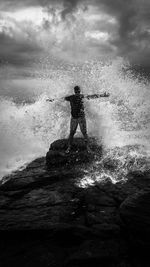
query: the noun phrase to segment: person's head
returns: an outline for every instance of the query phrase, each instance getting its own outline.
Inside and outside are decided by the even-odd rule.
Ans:
[[[80,94],[80,87],[79,86],[75,86],[74,89],[74,93],[76,94]]]

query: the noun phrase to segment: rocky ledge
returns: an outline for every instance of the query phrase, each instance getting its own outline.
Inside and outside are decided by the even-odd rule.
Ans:
[[[61,266],[78,267],[83,266],[138,267],[150,266],[149,252],[150,234],[150,213],[149,209],[150,199],[150,173],[129,173],[126,182],[120,182],[114,184],[108,179],[87,188],[82,188],[78,186],[78,181],[83,178],[87,170],[95,159],[101,156],[102,149],[93,138],[89,140],[93,151],[93,153],[88,154],[82,139],[75,139],[72,153],[68,155],[63,154],[67,144],[67,140],[59,140],[50,145],[50,149],[45,158],[41,158],[37,159],[28,165],[24,170],[15,172],[0,187],[0,231],[1,235],[0,246],[0,266],[45,267]]]

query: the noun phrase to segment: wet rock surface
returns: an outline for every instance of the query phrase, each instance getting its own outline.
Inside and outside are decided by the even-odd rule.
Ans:
[[[72,145],[71,153],[65,153],[66,150],[68,146],[68,140],[64,139],[58,140],[52,143],[49,150],[46,155],[46,164],[48,168],[57,167],[64,165],[67,166],[77,163],[84,163],[90,162],[95,159],[96,156],[101,154],[102,152],[102,147],[97,145],[96,140],[95,138],[89,138],[89,144],[91,148],[91,153],[87,153],[86,145],[83,139],[81,138],[75,138]]]
[[[60,164],[54,164],[46,166],[46,158],[40,158],[32,162],[23,171],[18,171],[10,176],[0,187],[0,231],[1,235],[0,244],[0,266],[21,266],[25,267],[62,266],[72,267],[83,266],[111,266],[115,267],[146,266],[150,266],[150,260],[148,255],[150,231],[150,214],[149,210],[150,194],[150,173],[132,173],[128,174],[128,180],[114,184],[108,179],[102,182],[86,188],[80,187],[77,181],[83,178],[86,170],[93,161],[93,157],[89,157],[87,161],[83,160]],[[67,141],[58,140],[51,145],[50,150],[60,152],[64,151]],[[75,139],[74,151],[83,149],[81,139]],[[95,153],[96,157],[101,148],[92,140]],[[75,156],[78,157],[79,150]],[[86,149],[83,153],[87,154]]]
[[[150,190],[142,190],[130,196],[121,204],[120,209],[120,214],[122,219],[131,235],[135,237],[134,238],[133,242],[135,243],[139,242],[142,245],[146,247],[149,244],[150,247]]]

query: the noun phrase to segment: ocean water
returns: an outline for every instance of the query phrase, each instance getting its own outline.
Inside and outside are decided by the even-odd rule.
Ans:
[[[128,70],[129,64],[120,58],[114,61],[105,63],[99,62],[86,62],[81,65],[70,65],[68,68],[62,65],[41,73],[36,72],[36,77],[17,79],[8,78],[0,84],[0,180],[4,176],[19,168],[24,167],[27,163],[36,158],[45,155],[49,148],[51,142],[60,138],[67,138],[69,134],[70,106],[68,102],[63,101],[59,98],[73,93],[73,86],[79,85],[83,93],[87,94],[109,92],[111,97],[85,101],[85,106],[88,128],[88,134],[97,138],[98,142],[103,145],[103,156],[99,162],[95,162],[92,169],[85,176],[85,180],[94,175],[95,180],[110,176],[113,181],[120,179],[131,169],[147,170],[150,166],[149,162],[150,156],[150,85],[149,81],[141,77],[136,77]],[[102,168],[104,161],[108,161],[117,162],[116,172],[112,175]],[[52,103],[45,101],[49,97],[56,98],[56,101]],[[78,130],[75,136],[81,136],[80,130]]]

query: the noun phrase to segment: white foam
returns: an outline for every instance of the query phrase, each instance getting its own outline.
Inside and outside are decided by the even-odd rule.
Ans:
[[[70,107],[68,103],[63,101],[57,101],[52,103],[46,102],[46,97],[61,97],[73,93],[73,87],[77,84],[81,86],[82,92],[86,94],[101,93],[105,91],[110,93],[109,100],[104,98],[89,101],[85,101],[85,105],[88,127],[89,136],[96,136],[107,148],[137,143],[148,146],[150,137],[149,132],[150,125],[148,121],[150,113],[150,96],[149,85],[135,79],[130,75],[125,75],[122,68],[125,68],[123,60],[120,59],[104,66],[101,62],[87,63],[81,67],[72,67],[66,71],[53,72],[49,77],[43,78],[47,85],[39,90],[34,91],[35,96],[35,102],[31,104],[17,104],[13,102],[13,91],[11,98],[5,98],[2,96],[0,102],[0,163],[0,177],[6,174],[33,159],[40,156],[44,156],[49,147],[50,143],[56,139],[68,137],[69,131]],[[28,89],[26,94],[30,94]]]

